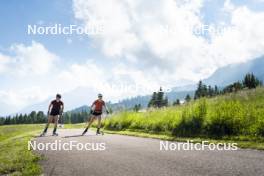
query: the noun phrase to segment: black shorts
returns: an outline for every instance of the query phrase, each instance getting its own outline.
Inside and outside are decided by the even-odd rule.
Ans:
[[[92,112],[92,115],[97,116],[103,115],[102,114],[102,112]]]
[[[54,116],[60,115],[60,112],[52,111],[51,112],[49,115]]]

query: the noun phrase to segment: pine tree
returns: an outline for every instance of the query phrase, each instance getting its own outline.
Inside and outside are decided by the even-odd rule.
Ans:
[[[162,87],[159,88],[161,89],[157,92],[153,92],[153,94],[150,101],[149,100],[148,107],[153,107],[157,108],[155,107],[159,108],[164,106],[168,106],[168,99],[166,96],[164,99],[164,93],[162,89]]]
[[[189,94],[187,94],[185,98],[186,103],[187,102],[190,102],[191,100],[191,98]]]
[[[262,82],[258,79],[257,79],[253,73],[249,73],[245,75],[243,82],[243,86],[248,88],[251,89],[258,87],[256,86],[261,86],[262,84]]]
[[[208,90],[206,85],[202,83],[201,79],[198,84],[197,91],[196,89],[194,99],[196,99],[207,96],[208,94]]]
[[[136,113],[137,112],[141,109],[141,104],[136,104],[133,109]]]
[[[214,95],[218,95],[220,93],[218,88],[216,84],[214,88]]]
[[[174,103],[173,101],[173,106],[181,105],[180,104],[180,100],[178,98]]]
[[[243,84],[239,81],[238,81],[234,83],[233,86],[234,91],[236,92],[243,89]]]
[[[37,119],[37,115],[36,111],[33,111],[28,115],[27,120],[28,118],[27,122],[28,121],[27,123],[36,123]]]
[[[157,92],[156,106],[157,107],[159,108],[163,106],[164,100],[163,99],[164,93],[161,87],[160,88],[160,89],[158,93]]]
[[[168,101],[168,97],[166,96],[163,101],[163,106],[168,106],[169,102]]]
[[[148,107],[155,107],[155,106],[157,99],[157,93],[155,92],[153,92],[153,94],[150,101],[149,100]]]
[[[209,84],[208,89],[208,95],[209,97],[213,97],[214,95],[214,90]]]

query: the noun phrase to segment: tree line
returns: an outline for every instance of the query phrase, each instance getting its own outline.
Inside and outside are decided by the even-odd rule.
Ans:
[[[208,86],[202,83],[202,81],[199,81],[197,89],[195,92],[194,99],[198,99],[204,97],[211,97],[216,96],[220,94],[222,95],[228,93],[236,92],[240,90],[247,89],[254,89],[259,86],[263,86],[262,81],[260,81],[253,73],[249,73],[245,75],[243,80],[242,81],[238,81],[226,86],[221,90],[220,91],[216,85],[213,89],[210,85]]]
[[[42,112],[44,111],[35,112],[37,111],[33,111],[29,114],[17,114],[14,116],[9,116],[5,118],[0,118],[0,125],[19,124],[29,124],[42,123],[46,122],[46,115]]]
[[[199,81],[193,98],[195,100],[204,97],[213,97],[218,95],[222,95],[227,93],[236,92],[240,90],[242,90],[246,88],[249,89],[253,89],[259,86],[261,86],[264,84],[252,73],[247,73],[242,81],[233,82],[235,83],[228,85],[220,90],[217,85],[213,86],[204,84],[202,81]],[[148,107],[159,108],[169,106],[168,98],[164,93],[162,89],[162,88],[157,92],[153,92],[152,96],[149,102]],[[188,103],[192,100],[192,97],[188,94],[187,94],[184,100]],[[180,105],[181,103],[180,99],[176,99],[172,104],[174,106]],[[141,108],[135,105],[134,110],[137,111]]]
[[[16,114],[15,116],[1,117],[0,120],[0,125],[23,124],[37,124],[46,123],[47,121],[47,116],[43,111],[35,112],[37,111],[33,111],[29,114]],[[74,112],[68,111],[70,112],[66,112],[63,114],[63,118],[60,118],[59,123],[69,124],[72,123],[82,123],[86,121],[88,116],[89,116],[89,112],[85,111],[79,112]]]

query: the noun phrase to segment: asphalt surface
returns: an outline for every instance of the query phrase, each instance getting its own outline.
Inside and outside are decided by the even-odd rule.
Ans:
[[[91,131],[85,136],[74,136],[82,133],[82,130],[73,129],[65,130],[58,129],[59,136],[55,137],[49,134],[45,137],[40,137],[35,139],[37,144],[44,143],[44,144],[51,143],[56,141],[61,144],[73,142],[75,144],[77,143],[88,144],[88,149],[94,144],[93,150],[78,150],[74,146],[72,151],[58,150],[36,150],[46,158],[39,163],[43,166],[44,175],[73,176],[134,176],[152,176],[201,175],[244,175],[249,176],[258,175],[264,175],[264,151],[239,149],[235,151],[223,151],[206,149],[201,151],[194,150],[188,151],[181,150],[169,151],[160,151],[160,140],[127,136],[106,134],[103,136],[96,136],[95,132]],[[105,146],[98,146],[100,143],[104,143]],[[96,150],[101,149],[105,147],[105,150]]]

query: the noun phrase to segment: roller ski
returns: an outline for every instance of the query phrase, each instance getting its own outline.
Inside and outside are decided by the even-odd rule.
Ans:
[[[40,134],[39,137],[44,137],[46,134],[46,132],[44,132]]]
[[[52,136],[58,136],[58,133],[53,133]]]
[[[82,136],[84,136],[88,130],[88,128],[86,128],[81,135]]]
[[[104,135],[104,132],[99,130],[101,129],[99,128],[97,128],[96,135]]]

